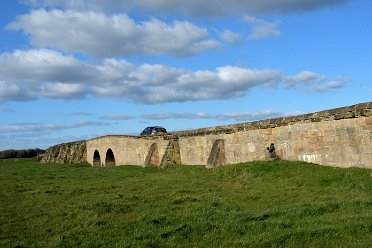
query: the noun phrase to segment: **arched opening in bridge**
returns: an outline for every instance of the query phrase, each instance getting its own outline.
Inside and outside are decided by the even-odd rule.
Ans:
[[[101,167],[101,162],[100,155],[98,151],[99,150],[95,150],[94,152],[93,159],[93,166],[100,167]]]
[[[150,147],[149,151],[146,158],[145,163],[146,166],[159,166],[160,163],[159,158],[159,153],[158,148],[156,143],[153,143]]]
[[[110,149],[108,149],[106,153],[106,157],[105,164],[107,166],[114,166],[116,165],[115,158],[113,151]]]

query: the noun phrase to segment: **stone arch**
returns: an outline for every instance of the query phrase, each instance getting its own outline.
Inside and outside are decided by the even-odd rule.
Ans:
[[[112,149],[109,148],[106,153],[106,157],[105,164],[107,166],[116,166],[116,163],[114,154],[112,150]]]
[[[95,150],[93,156],[93,166],[100,167],[101,167],[101,160],[100,155],[98,150]]]
[[[153,143],[150,147],[150,148],[145,161],[145,166],[156,166],[156,167],[160,165],[159,154],[158,148],[156,143]]]

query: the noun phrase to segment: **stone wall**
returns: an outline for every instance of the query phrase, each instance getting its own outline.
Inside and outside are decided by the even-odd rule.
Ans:
[[[344,167],[359,167],[372,168],[372,102],[352,106],[297,116],[281,118],[245,123],[169,133],[165,135],[140,137],[119,135],[100,137],[86,141],[86,161],[92,165],[101,166],[108,166],[108,154],[113,154],[115,158],[114,165],[167,166],[174,164],[203,165],[210,167],[259,160],[268,160],[277,159],[306,161],[324,165]],[[68,157],[72,150],[80,147],[68,146],[62,144],[60,148],[50,148],[54,158],[60,162],[71,161]]]
[[[221,133],[186,137],[180,138],[181,156],[182,163],[187,164],[200,164],[204,165],[208,164],[208,159],[213,150],[213,145],[216,140],[224,140],[224,144],[225,164],[232,164],[251,161],[255,161],[270,160],[271,156],[269,149],[272,143],[275,148],[275,153],[279,159],[304,161],[316,163],[323,165],[346,167],[372,167],[372,117],[365,118],[347,119],[333,121],[295,124],[286,126],[280,126],[264,129],[260,129],[240,131],[232,133]]]
[[[75,163],[73,164],[85,162],[87,161],[86,152],[86,141],[80,141],[78,142],[74,142],[61,144],[53,146],[46,150],[46,151],[41,161],[41,162],[56,163]]]

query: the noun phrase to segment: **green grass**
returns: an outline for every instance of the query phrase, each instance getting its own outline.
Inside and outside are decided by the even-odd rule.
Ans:
[[[29,159],[16,161],[12,160],[0,160],[0,247],[370,247],[372,243],[372,181],[371,170],[363,169],[345,169],[326,167],[299,162],[277,161],[268,163],[260,162],[221,167],[208,170],[200,166],[179,166],[163,169],[126,166],[111,168],[96,168],[80,165],[39,164]]]

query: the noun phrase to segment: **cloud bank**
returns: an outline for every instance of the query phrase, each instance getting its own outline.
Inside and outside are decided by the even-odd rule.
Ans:
[[[220,48],[219,42],[208,38],[208,31],[204,28],[195,25],[187,21],[175,21],[169,24],[154,18],[138,23],[125,14],[107,15],[96,12],[84,12],[73,10],[64,11],[55,9],[51,10],[40,9],[33,10],[28,14],[18,16],[16,20],[6,27],[10,30],[22,30],[29,37],[32,44],[37,47],[50,47],[69,52],[79,52],[89,56],[106,57],[141,55],[154,56],[152,55],[189,56],[208,50]]]
[[[307,86],[314,91],[322,91],[344,87],[347,83],[341,79],[328,82],[325,76],[319,75],[313,72],[305,71],[293,76],[286,76],[280,70],[270,69],[254,69],[227,65],[218,67],[213,70],[200,70],[192,71],[187,69],[158,64],[149,64],[135,65],[125,60],[113,59],[105,59],[99,64],[92,64],[78,60],[71,55],[67,55],[53,50],[43,49],[35,49],[31,50],[17,50],[12,53],[4,53],[0,55],[0,101],[25,101],[40,98],[40,97],[66,99],[82,99],[89,95],[97,97],[123,99],[135,102],[149,104],[169,102],[178,102],[236,98],[247,95],[250,89],[257,87],[274,87],[283,85],[287,88],[299,88],[299,86]]]
[[[246,95],[250,88],[263,86],[270,87],[275,86],[281,78],[281,71],[268,69],[260,70],[230,66],[219,67],[214,70],[208,70],[192,71],[185,69],[156,64],[145,64],[137,66],[124,60],[110,59],[105,59],[102,63],[97,65],[81,62],[69,55],[46,49],[24,51],[18,50],[12,53],[5,53],[0,55],[0,86],[8,92],[0,95],[2,101],[19,100],[27,100],[40,97],[70,99],[81,99],[88,95],[99,97],[126,99],[142,103],[180,102],[197,100],[226,99]]]

